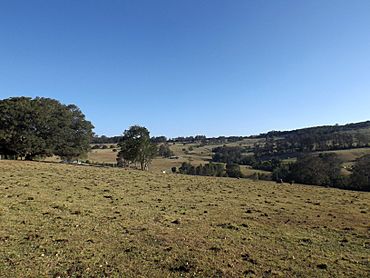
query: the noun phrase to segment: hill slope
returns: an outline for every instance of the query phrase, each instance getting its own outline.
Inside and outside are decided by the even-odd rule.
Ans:
[[[111,168],[111,169],[44,163],[13,161],[0,161],[0,273],[1,277],[77,276],[174,277],[182,276],[211,277],[271,276],[292,277],[365,277],[369,270],[369,216],[370,193],[355,192],[295,185],[279,185],[268,182],[157,174]]]

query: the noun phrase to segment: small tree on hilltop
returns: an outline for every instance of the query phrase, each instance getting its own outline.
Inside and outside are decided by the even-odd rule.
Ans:
[[[129,163],[140,163],[140,170],[147,170],[151,161],[157,153],[157,149],[156,145],[151,142],[149,132],[145,127],[137,126],[133,126],[124,132],[122,140],[117,144],[120,148],[120,152],[118,154],[118,158],[123,160]]]

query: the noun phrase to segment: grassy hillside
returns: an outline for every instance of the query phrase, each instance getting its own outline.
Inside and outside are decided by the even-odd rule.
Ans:
[[[180,167],[183,162],[189,162],[195,165],[205,164],[209,163],[213,156],[212,150],[213,148],[223,146],[221,145],[201,145],[198,143],[189,143],[185,144],[181,143],[171,143],[170,147],[177,159],[164,158],[158,157],[153,160],[149,171],[156,172],[160,172],[165,171],[170,172],[172,167]],[[87,159],[92,162],[105,163],[116,163],[117,152],[113,152],[112,149],[92,149],[88,154]],[[240,141],[226,144],[228,146],[247,146],[251,147],[259,139],[244,139]],[[250,167],[245,166],[241,166],[241,170],[247,177],[257,173],[269,174],[269,172],[251,169]],[[55,159],[47,159],[50,161],[55,161]]]
[[[365,277],[370,271],[369,254],[370,243],[369,232],[369,215],[370,193],[355,192],[298,185],[280,185],[268,182],[149,173],[119,169],[17,161],[0,161],[0,277],[103,277],[244,277]]]

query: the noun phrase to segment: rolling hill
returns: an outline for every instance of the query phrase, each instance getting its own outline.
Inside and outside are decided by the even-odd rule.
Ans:
[[[270,182],[164,174],[109,168],[20,161],[0,161],[0,277],[166,277],[330,277],[365,277],[369,270],[369,216],[370,193],[347,191],[300,185],[280,185]]]

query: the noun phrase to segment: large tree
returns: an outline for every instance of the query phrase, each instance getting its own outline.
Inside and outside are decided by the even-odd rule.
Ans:
[[[123,138],[118,144],[120,148],[120,152],[118,154],[118,160],[119,162],[123,160],[125,163],[123,164],[140,163],[140,170],[147,170],[151,161],[157,153],[157,148],[155,144],[151,142],[150,135],[149,131],[144,127],[139,126],[135,125],[124,131]]]
[[[356,190],[370,191],[370,155],[365,155],[357,160],[355,163],[351,177],[351,180],[352,188]]]
[[[340,179],[341,163],[336,154],[324,154],[319,156],[309,155],[303,155],[297,159],[296,163],[292,164],[291,167],[290,179],[300,183],[309,184],[320,185],[335,186],[337,181]]]
[[[57,100],[46,98],[40,98],[16,97],[3,100],[0,100],[0,154],[7,156],[19,157],[31,160],[37,157],[42,157],[54,155],[58,155],[64,159],[68,159],[77,158],[88,151],[93,126],[75,105],[63,105]]]

